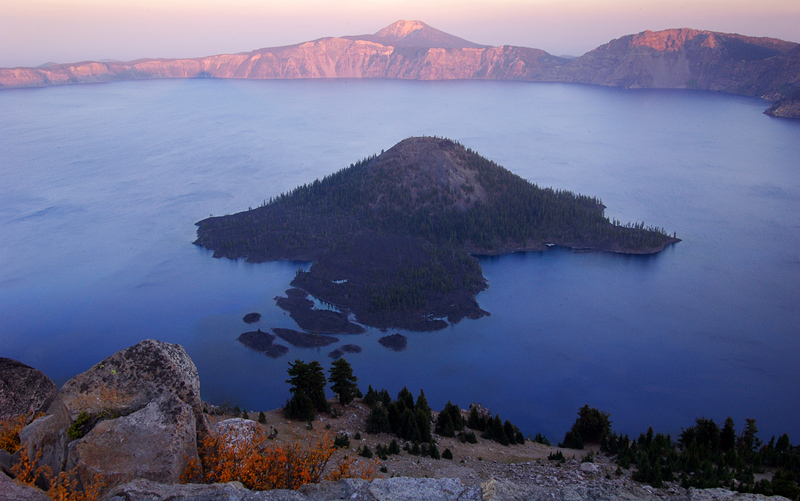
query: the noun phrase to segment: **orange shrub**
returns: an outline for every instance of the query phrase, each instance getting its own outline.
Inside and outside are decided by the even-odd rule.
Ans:
[[[20,448],[20,442],[19,433],[28,422],[28,416],[24,415],[20,415],[9,419],[0,421],[0,449],[3,449],[13,454]]]
[[[26,447],[20,450],[20,456],[18,462],[12,467],[11,472],[14,476],[16,481],[22,484],[34,487],[38,487],[37,483],[46,485],[47,480],[52,477],[52,472],[49,466],[36,466],[37,462],[42,458],[42,450],[38,451],[37,455],[31,460],[28,456]]]
[[[12,473],[15,477],[16,482],[33,487],[50,486],[46,494],[55,501],[96,501],[100,496],[104,483],[100,474],[96,475],[92,484],[85,486],[79,486],[77,471],[77,467],[70,472],[60,472],[55,478],[49,466],[36,466],[42,455],[41,449],[32,461],[28,456],[26,448],[21,448],[19,461],[12,468]]]
[[[298,442],[276,445],[269,442],[266,433],[259,428],[250,438],[240,437],[230,434],[208,435],[203,438],[199,448],[200,462],[190,459],[181,478],[181,482],[196,482],[209,483],[239,481],[250,490],[291,489],[298,489],[302,484],[319,482],[331,458],[336,451],[329,434],[318,435],[315,439],[309,441],[303,446]],[[346,457],[339,461],[327,478],[375,478],[375,467],[354,466],[354,461]]]
[[[48,496],[55,501],[97,501],[104,486],[101,475],[96,475],[93,482],[90,485],[80,488],[78,484],[77,471],[77,467],[69,473],[63,471],[56,477],[51,480],[50,487],[47,492]]]
[[[353,457],[344,456],[326,476],[324,479],[328,481],[336,481],[347,478],[358,478],[368,480],[375,479],[378,475],[376,470],[379,463],[377,460],[368,462],[358,461]]]

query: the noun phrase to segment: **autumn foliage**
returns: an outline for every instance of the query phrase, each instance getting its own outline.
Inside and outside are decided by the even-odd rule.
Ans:
[[[19,451],[19,458],[16,464],[12,467],[11,471],[18,483],[34,487],[47,488],[47,496],[56,501],[94,501],[98,499],[104,484],[100,475],[95,476],[92,483],[88,485],[81,484],[78,477],[77,468],[69,472],[61,472],[55,477],[50,467],[37,464],[41,458],[43,452],[39,451],[34,458],[30,458],[26,448],[21,448],[19,433],[24,426],[38,416],[21,415],[7,420],[0,421],[0,448],[12,453]]]
[[[336,450],[329,434],[320,434],[303,444],[298,441],[280,444],[272,443],[262,429],[258,428],[251,436],[239,436],[234,433],[206,435],[200,442],[199,451],[200,460],[190,460],[181,478],[182,483],[210,483],[238,481],[250,490],[297,489],[302,485],[327,480],[338,480],[344,478],[360,478],[371,479],[377,477],[377,462],[361,463],[346,456],[335,462],[326,476],[325,471]]]
[[[52,471],[48,466],[36,466],[42,455],[40,450],[32,460],[28,455],[26,448],[21,448],[19,460],[12,468],[12,473],[18,483],[34,487],[50,486],[46,492],[49,497],[55,501],[96,501],[105,485],[100,474],[96,475],[91,484],[81,484],[78,476],[77,467],[69,472],[60,472],[57,476],[53,476]]]
[[[14,454],[20,447],[20,442],[19,433],[28,422],[28,416],[24,415],[19,416],[0,421],[0,448]]]

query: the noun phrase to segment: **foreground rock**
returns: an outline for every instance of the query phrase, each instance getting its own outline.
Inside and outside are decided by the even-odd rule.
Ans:
[[[0,358],[0,420],[4,420],[21,415],[32,415],[46,410],[57,394],[57,387],[47,376],[40,371],[15,360],[7,358]]]
[[[639,486],[628,486],[605,483],[570,484],[547,486],[529,486],[511,481],[491,479],[479,485],[469,485],[457,479],[438,479],[398,477],[369,481],[353,479],[305,485],[297,491],[283,490],[256,492],[247,490],[238,482],[208,485],[166,485],[140,479],[118,487],[108,495],[108,501],[164,501],[213,500],[224,499],[228,501],[331,501],[346,500],[369,501],[398,500],[489,501],[551,500],[555,499],[582,500],[658,500],[665,499],[685,501],[745,501],[769,499],[776,501],[787,499],[778,496],[767,498],[761,495],[741,494],[721,489],[683,491],[666,494]]]
[[[497,448],[494,442],[467,444],[455,438],[437,437],[440,447],[452,449],[458,461],[438,460],[405,454],[395,455],[383,463],[391,477],[369,481],[353,479],[304,485],[297,491],[280,490],[261,492],[248,491],[238,482],[209,485],[181,485],[177,483],[188,459],[197,458],[196,434],[199,427],[224,432],[233,442],[249,437],[262,426],[248,419],[233,418],[209,426],[201,412],[196,368],[180,346],[148,340],[112,356],[66,383],[45,416],[26,427],[21,435],[29,456],[43,450],[45,454],[39,464],[56,465],[53,472],[72,471],[85,487],[99,474],[105,483],[102,500],[129,501],[229,500],[236,501],[277,500],[305,501],[358,500],[533,500],[556,499],[595,500],[671,499],[691,501],[765,499],[761,496],[739,494],[724,490],[684,490],[675,482],[656,489],[633,481],[631,471],[620,472],[613,459],[598,453],[593,464],[583,464],[575,458],[559,463],[545,460],[552,448],[531,442],[511,448]],[[350,435],[363,431],[370,408],[358,400],[345,408],[347,412],[317,420],[332,432]],[[271,428],[270,439],[287,436],[292,442],[314,432],[305,423],[286,420],[281,409],[264,415]],[[0,472],[0,499],[43,501],[47,498],[42,491],[19,485]],[[386,443],[387,436],[367,434],[359,443],[373,448]]]
[[[145,340],[134,346],[116,353],[88,370],[65,383],[44,417],[38,419],[23,429],[19,435],[30,458],[39,451],[43,454],[39,464],[48,465],[55,474],[76,468],[81,482],[88,484],[92,482],[95,474],[102,473],[108,487],[142,477],[168,483],[176,483],[188,459],[197,458],[196,433],[208,429],[200,398],[199,379],[195,365],[181,346],[152,340]]]
[[[19,484],[4,474],[0,472],[0,499],[4,500],[25,501],[50,501],[50,498],[41,490]]]
[[[82,439],[73,441],[68,444],[67,464],[64,470],[71,471],[77,467],[79,477],[85,481],[100,475],[106,484],[116,485],[138,477],[166,483],[177,482],[186,465],[186,458],[197,457],[195,417],[190,406],[171,394],[167,393],[152,401],[142,409],[120,418],[101,421]]]

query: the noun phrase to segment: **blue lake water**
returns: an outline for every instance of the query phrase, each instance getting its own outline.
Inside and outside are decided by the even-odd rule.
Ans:
[[[490,286],[477,300],[492,316],[431,333],[408,333],[408,350],[394,353],[379,345],[380,330],[340,339],[363,347],[363,353],[347,355],[364,390],[368,383],[396,394],[406,384],[415,395],[423,387],[433,407],[440,409],[448,399],[464,407],[479,401],[529,433],[560,440],[584,403],[610,412],[616,430],[637,435],[649,426],[674,435],[702,415],[720,421],[731,415],[740,431],[746,417],[755,417],[763,439],[787,431],[795,444],[800,437],[800,152],[800,123],[765,117],[763,101],[708,93],[671,91],[628,91],[576,85],[472,82],[174,80],[0,91],[0,353],[41,369],[59,384],[118,350],[149,337],[182,344],[199,367],[203,399],[216,403],[228,401],[251,410],[276,408],[288,399],[287,362],[316,359],[329,368],[331,349],[292,349],[277,361],[243,348],[235,339],[248,328],[241,316],[254,310],[263,314],[259,328],[296,326],[274,303],[303,263],[281,262],[258,264],[213,259],[210,253],[193,245],[195,222],[207,216],[238,212],[417,134],[451,137],[535,183],[601,197],[610,217],[660,226],[684,239],[657,256],[642,257],[553,251],[481,259]]]

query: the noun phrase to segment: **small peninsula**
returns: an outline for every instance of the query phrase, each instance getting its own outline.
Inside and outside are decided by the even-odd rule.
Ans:
[[[308,271],[299,270],[290,285],[338,308],[343,315],[353,314],[359,323],[383,329],[392,327],[418,331],[439,330],[466,317],[476,319],[488,314],[479,307],[474,296],[488,286],[475,255],[494,255],[524,251],[542,251],[551,246],[632,254],[653,254],[680,240],[660,229],[637,224],[620,225],[606,218],[601,200],[567,191],[541,188],[454,141],[432,137],[410,137],[386,151],[265,202],[261,207],[232,215],[207,218],[199,222],[195,244],[214,251],[214,257],[244,258],[248,261],[297,260],[314,262]]]

